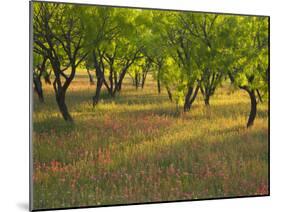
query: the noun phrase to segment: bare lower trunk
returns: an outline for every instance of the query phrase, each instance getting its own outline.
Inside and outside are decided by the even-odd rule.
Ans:
[[[117,73],[116,71],[113,72],[114,84],[116,86],[118,84]]]
[[[97,54],[94,50],[93,52],[93,57],[96,73],[97,82],[96,85],[96,89],[95,96],[93,96],[93,107],[95,107],[98,103],[100,98],[100,94],[102,86],[105,80],[104,79],[104,72],[103,65],[99,63],[97,58]]]
[[[258,97],[259,101],[262,102],[263,102],[262,96],[261,95],[258,89],[256,90]]]
[[[119,81],[119,84],[118,82],[114,93],[119,92],[121,91],[122,87],[122,81]]]
[[[39,100],[39,101],[43,103],[44,101],[43,91],[42,86],[41,80],[37,77],[35,76],[33,80],[34,82],[34,89],[38,96]]]
[[[51,85],[52,84],[51,81],[50,77],[51,75],[51,71],[47,72],[49,71],[45,70],[44,79],[46,84],[47,84]]]
[[[254,91],[251,91],[249,90],[247,91],[250,97],[251,103],[251,109],[248,120],[247,124],[247,128],[251,127],[254,123],[255,118],[256,116],[257,108],[257,104],[256,97]]]
[[[210,97],[208,94],[207,96],[205,96],[204,100],[205,106],[208,106],[206,107],[210,106],[210,105],[209,101]]]
[[[255,90],[250,89],[248,86],[239,86],[239,88],[245,90],[249,95],[251,104],[251,108],[247,123],[247,128],[253,126],[257,111],[257,100],[255,94]],[[229,71],[229,76],[232,83],[236,82],[235,81],[235,79],[233,75]],[[254,79],[254,75],[253,75],[249,77],[247,77],[249,83],[252,83]],[[257,89],[258,95],[259,98],[260,96],[258,91]]]
[[[109,92],[110,96],[114,98],[116,93],[115,91],[114,93],[113,87]]]
[[[143,74],[142,75],[141,87],[143,90],[144,87],[147,74],[147,73]]]
[[[93,77],[92,76],[88,68],[87,71],[89,77],[89,81],[92,86],[94,83]]]
[[[93,98],[93,107],[95,107],[98,103],[100,98],[100,94],[103,82],[103,80],[99,78],[97,81],[96,92],[94,97]]]
[[[56,94],[56,100],[60,111],[65,121],[72,122],[73,122],[73,120],[69,112],[68,113],[68,109],[65,102],[65,91],[61,90]]]
[[[40,80],[42,75],[43,75],[44,79],[46,84],[51,84],[50,75],[51,77],[51,71],[48,72],[47,68],[46,67],[47,58],[44,58],[44,59],[41,65],[40,70]]]
[[[199,87],[198,85],[195,89],[194,91],[194,87],[190,86],[188,89],[187,93],[185,97],[184,110],[184,112],[186,112],[190,110],[193,103],[198,93]]]
[[[191,103],[186,99],[185,98],[184,108],[184,112],[188,112],[189,111],[191,107]]]
[[[210,89],[212,88],[208,88],[201,86],[200,85],[200,90],[203,96],[204,100],[205,106],[209,107],[210,105],[209,100],[210,102],[210,98],[212,95],[212,91]]]
[[[50,76],[48,75],[44,77],[45,83],[51,85],[51,83]]]
[[[168,95],[170,101],[172,102],[173,101],[172,94],[169,88],[170,87],[166,87],[166,88]]]
[[[161,86],[160,81],[161,80],[157,79],[157,84],[158,94],[162,93],[161,92]]]
[[[137,91],[139,85],[139,81],[138,74],[135,74],[135,87]]]

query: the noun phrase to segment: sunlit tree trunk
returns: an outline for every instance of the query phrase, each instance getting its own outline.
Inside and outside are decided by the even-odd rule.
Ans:
[[[250,113],[248,118],[247,127],[247,128],[251,127],[254,123],[255,117],[256,117],[257,107],[257,103],[255,94],[253,90],[248,90],[250,89],[246,90],[248,92],[251,102],[251,108]]]
[[[167,85],[166,88],[170,102],[171,101],[172,103],[173,99],[172,94],[169,87]]]
[[[61,89],[60,88],[56,94],[56,101],[58,105],[60,111],[65,121],[72,122],[73,122],[73,120],[68,110],[67,106],[65,102],[65,94],[66,94],[65,90]]]
[[[158,94],[161,94],[161,86],[160,79],[157,79],[157,88]]]
[[[190,110],[193,103],[198,93],[199,87],[198,85],[195,89],[195,91],[193,86],[189,86],[188,89],[187,93],[185,97],[184,110],[184,112],[186,112]]]
[[[94,83],[93,76],[91,74],[89,69],[87,69],[87,71],[89,79],[90,84],[93,85]]]
[[[43,93],[42,84],[40,78],[36,75],[34,73],[33,79],[34,85],[34,89],[38,96],[39,100],[39,101],[43,103],[44,101]]]
[[[93,98],[93,106],[95,107],[98,103],[100,98],[100,94],[103,82],[103,79],[99,78],[97,78],[97,82],[95,96]]]

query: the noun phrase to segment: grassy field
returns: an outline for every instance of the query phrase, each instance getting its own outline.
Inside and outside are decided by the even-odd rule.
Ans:
[[[210,101],[211,107],[206,109],[200,93],[190,112],[185,114],[181,112],[183,108],[177,108],[174,103],[170,103],[165,90],[161,95],[157,94],[156,84],[149,78],[143,90],[135,90],[128,78],[124,84],[122,93],[114,99],[110,98],[104,92],[101,103],[94,109],[91,104],[91,99],[96,87],[89,84],[87,76],[80,71],[67,92],[67,105],[75,121],[73,125],[64,122],[60,115],[55,101],[53,88],[44,84],[45,104],[40,104],[36,95],[34,95],[33,132],[33,149],[34,171],[33,175],[34,191],[34,208],[49,208],[117,204],[141,202],[183,200],[268,194],[268,109],[266,103],[258,105],[258,113],[254,126],[250,129],[245,128],[250,105],[247,93],[239,90],[232,92],[230,88],[219,89]]]

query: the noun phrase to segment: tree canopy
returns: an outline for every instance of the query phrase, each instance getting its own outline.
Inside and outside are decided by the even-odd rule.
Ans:
[[[151,73],[157,84],[158,94],[164,87],[170,99],[187,111],[192,108],[192,104],[201,92],[206,106],[210,106],[210,99],[220,85],[231,82],[236,88],[245,90],[249,95],[251,102],[251,109],[247,126],[253,125],[256,113],[256,105],[268,97],[269,66],[268,55],[268,17],[244,16],[188,12],[135,9],[53,3],[33,2],[34,56],[34,70],[45,61],[49,61],[53,76],[52,82],[59,110],[66,121],[73,121],[65,102],[67,90],[75,76],[76,69],[83,66],[94,70],[97,81],[94,92],[93,101],[94,106],[98,104],[102,87],[104,86],[109,94],[114,97],[121,92],[124,76],[131,76],[136,87],[144,87],[147,74]],[[35,81],[39,75],[34,74]],[[38,87],[40,83],[36,81]]]

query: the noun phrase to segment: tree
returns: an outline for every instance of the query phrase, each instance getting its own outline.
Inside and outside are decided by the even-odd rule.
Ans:
[[[167,31],[167,36],[170,47],[173,51],[172,56],[173,57],[181,72],[180,75],[180,84],[178,87],[178,92],[184,93],[184,112],[189,111],[192,105],[195,100],[199,90],[200,86],[199,82],[199,78],[200,70],[196,66],[194,58],[196,56],[195,49],[194,45],[197,44],[193,41],[189,31],[183,27],[180,21],[180,15],[181,14],[177,13],[173,16],[173,20],[170,25]],[[181,95],[177,95],[180,97]]]
[[[105,66],[104,57],[107,46],[111,41],[114,37],[118,36],[119,32],[118,24],[114,20],[115,14],[115,10],[103,7],[96,7],[94,8],[89,8],[86,10],[86,14],[83,18],[87,29],[86,34],[86,39],[88,48],[91,53],[89,58],[92,58],[93,67],[94,67],[96,74],[97,81],[95,94],[93,97],[93,106],[97,105],[99,101],[100,97],[101,90],[104,83],[108,88],[108,86],[105,80]]]
[[[149,58],[144,55],[144,57],[137,61],[139,62],[135,63],[129,72],[129,74],[133,81],[133,84],[136,88],[137,90],[140,86],[143,90],[145,84],[146,78],[149,71],[151,71],[152,66],[152,62],[150,58]]]
[[[84,19],[87,29],[87,42],[92,55],[94,67],[95,67],[97,80],[96,92],[93,98],[93,105],[95,106],[99,101],[101,89],[103,85],[104,85],[111,96],[114,97],[116,93],[121,91],[124,78],[131,65],[140,57],[142,46],[137,35],[137,27],[134,27],[135,19],[140,12],[132,10],[128,13],[128,9],[98,7],[96,8],[89,8]]]
[[[231,61],[231,65],[229,67],[229,75],[231,82],[241,89],[247,92],[250,99],[251,107],[247,123],[247,127],[251,127],[254,123],[257,111],[257,97],[262,98],[260,92],[262,90],[263,96],[267,96],[268,92],[268,76],[269,72],[268,53],[268,18],[262,17],[242,17],[240,18],[232,19],[231,23],[233,29],[232,36],[236,38],[231,40],[231,53],[229,61]],[[233,28],[234,24],[236,28]]]
[[[124,41],[118,41],[118,46],[120,47],[115,47],[115,49],[112,54],[105,53],[104,56],[104,60],[106,61],[109,68],[108,78],[109,82],[109,84],[105,78],[105,83],[109,93],[112,97],[114,97],[116,93],[121,91],[123,81],[125,76],[129,69],[134,63],[134,62],[142,57],[141,54],[141,47],[136,46],[131,44],[130,46],[130,43],[123,40]]]
[[[49,66],[48,60],[49,59],[45,56],[40,55],[35,52],[33,52],[33,76],[34,90],[37,94],[40,102],[44,103],[44,98],[42,84],[42,77],[43,77],[46,84],[51,84],[51,78],[50,80],[51,70],[47,70]]]
[[[44,98],[42,84],[41,78],[43,73],[45,72],[45,67],[47,59],[46,57],[42,57],[39,55],[35,53],[33,55],[33,78],[34,90],[37,94],[40,102],[44,103]]]
[[[248,120],[247,127],[252,126],[255,119],[258,103],[268,96],[268,26],[267,19],[263,17],[241,17],[226,15],[155,11],[101,7],[95,7],[77,6],[53,3],[34,3],[33,25],[34,31],[34,54],[40,58],[34,68],[34,87],[39,97],[40,101],[44,101],[41,77],[45,78],[45,83],[50,83],[50,69],[54,76],[53,85],[59,110],[66,121],[73,121],[65,102],[67,90],[75,76],[76,70],[78,66],[86,68],[90,83],[93,84],[93,77],[90,70],[95,71],[96,83],[95,93],[93,97],[93,106],[97,105],[103,88],[112,98],[121,92],[124,79],[126,75],[130,75],[136,88],[143,87],[149,71],[157,84],[158,95],[165,89],[170,100],[183,107],[184,112],[190,110],[200,90],[206,106],[210,106],[210,99],[214,94],[218,86],[228,77],[235,86],[247,92],[251,102],[251,109]],[[47,68],[49,62],[51,68]]]
[[[77,6],[53,3],[35,3],[34,4],[33,24],[34,34],[34,51],[39,54],[45,57],[50,61],[54,74],[53,88],[54,88],[56,99],[59,109],[65,121],[73,121],[65,102],[66,93],[68,88],[75,76],[77,66],[80,64],[87,55],[83,50],[83,43],[84,39],[83,28],[83,23],[80,22],[81,8],[83,6]]]
[[[94,70],[93,62],[90,55],[88,55],[85,59],[83,65],[83,66],[86,70],[89,78],[89,81],[90,85],[94,85],[94,77],[93,77],[91,72],[92,70],[93,68]]]
[[[198,68],[200,71],[200,90],[204,98],[205,105],[209,106],[209,102],[210,98],[214,93],[217,87],[220,83],[224,74],[220,62],[222,56],[220,53],[219,49],[224,47],[221,46],[222,42],[225,38],[224,36],[220,36],[220,29],[225,23],[225,17],[219,15],[211,14],[188,14],[184,15],[180,15],[179,18],[183,28],[187,29],[189,33],[192,38],[194,44],[195,41],[195,50],[194,59]]]
[[[146,29],[143,22],[143,11],[130,10],[129,14],[127,10],[119,10],[115,12],[115,20],[119,29],[118,36],[114,37],[106,50],[106,53],[104,54],[104,58],[108,66],[109,71],[107,75],[108,75],[108,83],[109,87],[108,91],[113,98],[116,93],[121,91],[124,78],[130,68],[139,60],[143,58],[142,51],[144,46],[142,42],[143,35]],[[134,76],[138,78],[138,74]],[[137,78],[137,83],[139,80]]]
[[[154,12],[145,14],[145,18],[143,18],[143,22],[145,22],[145,26],[149,29],[143,37],[143,41],[145,45],[143,53],[147,60],[149,66],[153,66],[153,76],[157,83],[157,91],[159,95],[161,92],[161,79],[162,71],[166,58],[168,54],[167,49],[167,43],[165,39],[165,34],[163,28],[161,30],[161,27],[165,26],[165,17],[162,11],[152,11]]]

